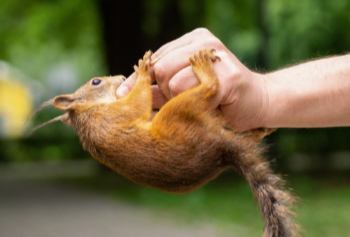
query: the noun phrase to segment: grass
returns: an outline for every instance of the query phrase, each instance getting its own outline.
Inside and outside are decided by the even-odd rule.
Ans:
[[[350,218],[350,180],[348,176],[327,177],[327,176],[311,177],[297,177],[292,179],[292,184],[298,195],[301,199],[298,211],[300,222],[304,228],[306,236],[314,237],[333,236],[331,237],[350,236],[350,224],[349,226]]]
[[[201,188],[188,194],[170,194],[135,184],[113,173],[105,172],[91,179],[86,178],[77,180],[74,183],[89,189],[105,193],[113,198],[154,209],[158,214],[171,215],[182,224],[191,224],[202,221],[212,223],[220,228],[232,230],[239,236],[261,237],[263,225],[257,206],[252,196],[250,188],[244,180],[230,171],[224,173],[220,177]],[[300,199],[300,203],[295,211],[298,215],[298,221],[303,228],[305,236],[314,237],[320,237],[327,236],[338,237],[350,236],[350,211],[350,178],[346,176],[337,176],[327,177],[326,175],[310,176],[291,175],[288,179],[289,185]]]

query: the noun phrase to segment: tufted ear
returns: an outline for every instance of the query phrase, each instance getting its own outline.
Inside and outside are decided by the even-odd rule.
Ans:
[[[74,94],[67,94],[69,95],[64,95],[56,96],[53,100],[52,105],[57,108],[63,110],[67,110],[72,109],[72,108],[75,103],[75,98]]]

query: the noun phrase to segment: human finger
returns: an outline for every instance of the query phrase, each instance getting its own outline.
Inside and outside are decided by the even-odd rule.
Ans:
[[[191,66],[188,66],[182,70],[175,74],[175,75],[170,81],[168,87],[169,87],[169,91],[171,98],[172,98],[182,93],[199,85],[200,83],[196,76],[192,70]]]
[[[164,95],[158,86],[159,85],[153,85],[151,86],[152,96],[152,108],[155,109],[160,109],[164,104],[168,102],[169,99],[164,96]]]
[[[160,89],[169,100],[171,97],[169,86],[170,81],[173,77],[177,73],[190,66],[189,57],[187,52],[191,50],[187,47],[183,47],[169,53],[165,56],[153,66],[153,70],[155,79]]]
[[[203,28],[199,28],[192,31],[184,35],[179,38],[172,41],[164,45],[160,48],[153,54],[151,58],[152,64],[153,65],[157,62],[163,57],[170,52],[179,48],[186,46],[190,44],[199,36],[205,34],[209,35],[210,34],[211,34],[208,30]]]
[[[126,96],[132,89],[135,85],[137,78],[137,76],[135,72],[129,76],[118,88],[116,92],[116,94],[117,98],[121,98]]]

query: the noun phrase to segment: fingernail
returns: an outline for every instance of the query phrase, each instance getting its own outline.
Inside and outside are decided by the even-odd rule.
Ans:
[[[117,96],[118,98],[125,97],[129,92],[129,88],[126,86],[120,86],[122,87],[118,88],[117,92]]]

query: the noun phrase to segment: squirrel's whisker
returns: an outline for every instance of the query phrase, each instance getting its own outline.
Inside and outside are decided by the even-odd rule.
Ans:
[[[37,107],[29,114],[24,123],[24,126],[30,121],[34,119],[35,115],[41,110],[46,107],[52,105],[53,99],[51,99],[47,101],[42,103],[41,105]]]
[[[57,117],[52,119],[37,126],[31,129],[29,133],[26,135],[28,136],[38,129],[49,124],[57,121],[61,121],[61,115]]]

